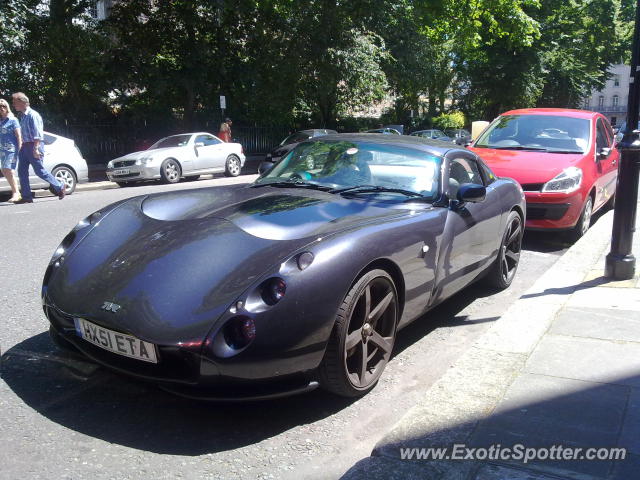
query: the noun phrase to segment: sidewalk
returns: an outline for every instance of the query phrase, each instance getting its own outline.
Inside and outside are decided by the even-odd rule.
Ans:
[[[630,281],[613,282],[604,277],[605,256],[609,252],[613,210],[601,217],[585,236],[568,250],[447,372],[401,420],[378,442],[370,457],[360,461],[343,476],[344,480],[365,479],[555,480],[568,479],[597,480],[629,480],[640,478],[640,283],[637,277]],[[550,459],[562,450],[549,451],[554,445],[575,448],[623,447],[627,449],[626,460],[580,460]],[[413,459],[401,459],[401,448],[451,447],[455,444],[476,449],[477,459],[449,460],[416,459],[417,451],[403,451],[414,455]],[[542,458],[527,461],[511,458],[508,449],[518,444],[539,451]],[[634,234],[634,255],[639,256],[640,234]],[[458,448],[462,457],[470,451]]]

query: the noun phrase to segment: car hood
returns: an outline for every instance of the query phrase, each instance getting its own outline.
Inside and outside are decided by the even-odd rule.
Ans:
[[[577,166],[586,155],[581,153],[570,154],[558,153],[549,153],[532,151],[497,149],[470,147],[469,149],[478,154],[490,167],[497,176],[504,177],[510,177],[522,184],[533,183],[544,183],[550,180],[570,166]]]
[[[115,159],[114,161],[129,160],[135,160],[152,156],[162,156],[176,152],[184,151],[184,146],[182,147],[177,147],[159,148],[150,150],[146,150],[130,153],[121,157]]]
[[[404,215],[406,211],[373,206],[363,201],[352,201],[320,192],[283,190],[270,187],[252,189],[231,187],[177,192],[132,199],[101,219],[89,234],[68,254],[49,281],[47,296],[63,312],[93,320],[109,328],[127,332],[145,340],[162,344],[203,340],[213,324],[246,289],[298,249],[331,233],[366,222],[383,221],[393,216]],[[112,302],[122,307],[115,313],[101,310],[103,302]]]

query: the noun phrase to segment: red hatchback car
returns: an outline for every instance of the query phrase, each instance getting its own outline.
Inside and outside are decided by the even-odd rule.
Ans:
[[[568,230],[573,238],[577,239],[588,230],[592,214],[604,206],[613,203],[616,185],[619,157],[612,129],[606,117],[596,112],[566,109],[534,108],[508,111],[495,119],[468,148],[479,154],[498,176],[510,177],[518,181],[524,190],[527,203],[526,227],[530,229],[545,229]]]

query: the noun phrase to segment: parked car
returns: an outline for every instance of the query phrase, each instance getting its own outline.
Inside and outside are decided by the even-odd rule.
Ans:
[[[456,144],[464,146],[471,143],[471,134],[468,130],[464,129],[448,129],[444,131],[445,135],[451,138]]]
[[[44,167],[57,179],[65,185],[65,194],[69,195],[74,192],[78,183],[83,183],[88,182],[88,166],[80,151],[73,140],[62,136],[47,132],[44,132],[45,153],[44,160]],[[32,190],[49,188],[49,184],[36,176],[31,167],[29,181]],[[0,171],[0,193],[11,192],[11,188]]]
[[[261,168],[268,168],[279,160],[293,149],[297,145],[301,142],[312,138],[330,134],[338,133],[334,130],[328,129],[306,129],[294,133],[288,136],[276,147],[269,153],[266,156],[265,160],[266,164],[259,167],[259,174]]]
[[[413,132],[409,135],[424,138],[431,139],[448,142],[453,142],[454,139],[446,135],[441,130],[435,129],[429,129],[425,130],[421,130]]]
[[[214,135],[206,132],[197,132],[174,135],[161,139],[145,150],[128,154],[110,161],[107,166],[106,173],[109,180],[115,182],[121,186],[145,180],[154,180],[159,179],[166,183],[178,183],[182,177],[188,180],[196,180],[202,174],[207,174],[223,172],[228,176],[238,176],[246,160],[242,146],[238,143],[225,143]]]
[[[514,279],[520,256],[525,204],[521,188],[513,179],[497,179],[477,155],[463,148],[401,136],[344,134],[315,137],[302,143],[251,185],[181,190],[124,199],[84,218],[63,240],[52,257],[43,279],[42,300],[54,342],[120,373],[156,382],[163,388],[189,397],[224,399],[258,399],[308,391],[319,385],[338,395],[352,397],[365,394],[375,386],[392,354],[397,331],[481,276],[490,285],[506,289]]]
[[[469,148],[481,155],[497,175],[515,178],[524,188],[527,204],[526,227],[531,229],[568,230],[573,239],[577,239],[589,229],[592,214],[607,204],[612,204],[615,194],[619,153],[615,147],[614,134],[606,117],[599,113],[579,110],[533,108],[506,112],[493,121]]]
[[[381,127],[383,128],[371,129],[366,131],[365,133],[373,133],[386,134],[399,135],[403,135],[400,131],[395,128],[391,127]]]

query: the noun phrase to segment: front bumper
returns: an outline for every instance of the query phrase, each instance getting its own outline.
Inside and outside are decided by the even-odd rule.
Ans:
[[[159,167],[142,165],[132,165],[128,166],[115,168],[110,168],[106,170],[106,175],[109,181],[118,182],[159,179],[160,177],[160,171]]]
[[[525,196],[527,205],[527,211],[525,227],[531,229],[569,229],[575,226],[579,219],[584,203],[586,197],[579,191],[570,194],[554,193],[525,192]]]
[[[213,401],[249,401],[279,398],[311,391],[318,387],[314,369],[292,373],[282,374],[281,359],[256,359],[244,365],[226,361],[217,363],[201,354],[201,344],[191,346],[157,345],[157,354],[160,361],[156,364],[144,362],[112,353],[84,340],[76,334],[73,317],[59,311],[45,302],[44,311],[51,324],[52,334],[63,340],[57,344],[69,344],[89,359],[115,372],[156,384],[161,388],[177,395],[193,399]],[[298,365],[306,362],[299,362],[294,358],[287,358],[289,365]],[[247,378],[259,369],[262,378]]]

